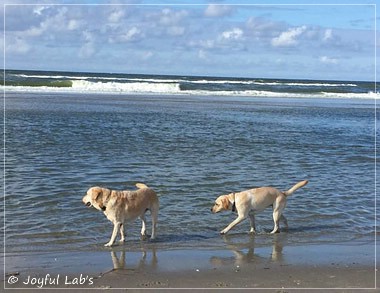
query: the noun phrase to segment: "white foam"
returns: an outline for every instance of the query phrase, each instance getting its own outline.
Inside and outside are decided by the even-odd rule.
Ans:
[[[6,92],[45,92],[76,93],[133,94],[151,94],[174,95],[212,96],[237,96],[242,97],[246,96],[253,97],[273,97],[306,98],[320,98],[375,99],[380,99],[380,93],[368,92],[370,93],[333,93],[329,92],[313,93],[298,93],[284,92],[264,91],[254,90],[232,91],[191,90],[181,90],[179,80],[169,80],[173,82],[161,82],[163,80],[153,79],[148,82],[144,79],[140,79],[144,82],[138,82],[139,78],[134,82],[119,82],[115,81],[103,82],[95,82],[81,79],[77,80],[72,78],[72,87],[34,87],[12,86],[0,86],[1,89]],[[204,81],[210,83],[215,83],[215,81]],[[188,81],[192,83],[193,81]],[[222,81],[217,81],[221,83]]]
[[[256,82],[256,84],[265,85],[276,85],[280,86],[284,85],[287,86],[291,86],[318,87],[357,87],[357,85],[356,84],[348,83],[306,83],[290,82]]]
[[[138,93],[176,93],[180,92],[180,88],[178,83],[156,83],[134,82],[130,83],[110,82],[92,82],[82,80],[78,81],[73,81],[72,89],[81,91],[100,92],[109,92]]]
[[[224,79],[212,80],[202,79],[196,80],[195,78],[189,79],[177,78],[179,79],[170,78],[166,78],[162,77],[158,79],[152,78],[121,77],[103,76],[84,76],[62,75],[45,75],[13,74],[9,74],[16,76],[26,78],[53,79],[78,80],[95,80],[116,81],[114,82],[123,81],[129,81],[150,83],[181,83],[204,84],[237,84],[254,85],[285,86],[293,86],[316,87],[357,87],[357,85],[352,83],[331,83],[307,82],[309,81],[301,82],[270,81],[251,79],[253,80],[238,80]]]
[[[149,83],[147,82],[158,83],[170,83],[185,82],[188,80],[181,79],[177,79],[161,78],[157,79],[151,78],[143,78],[129,77],[95,76],[90,76],[56,75],[41,75],[19,74],[8,74],[18,77],[27,78],[49,79],[53,79],[76,80],[96,80],[113,81],[117,82],[118,81],[122,82],[123,81],[133,81],[142,82]]]

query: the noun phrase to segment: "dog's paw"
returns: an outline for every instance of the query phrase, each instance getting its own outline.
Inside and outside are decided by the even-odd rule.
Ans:
[[[147,240],[148,236],[145,234],[141,234],[140,237],[141,240],[143,241]]]
[[[280,230],[278,229],[276,230],[274,230],[269,233],[271,234],[275,234],[280,233]]]
[[[111,247],[113,243],[107,242],[109,243],[107,243],[103,246],[107,247]]]
[[[224,230],[220,231],[221,236],[222,235],[224,235],[228,232]]]

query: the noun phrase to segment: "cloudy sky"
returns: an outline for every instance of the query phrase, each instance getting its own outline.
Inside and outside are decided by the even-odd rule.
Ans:
[[[23,1],[17,0],[1,2],[10,3],[2,7],[2,46],[5,51],[5,68],[44,70],[189,75],[312,79],[365,80],[373,81],[375,77],[375,39],[380,35],[375,32],[376,19],[375,1],[332,1],[320,0],[318,5],[311,5],[310,1],[260,1],[263,5],[257,5],[254,0],[229,1],[90,1]],[[36,3],[28,6],[22,3]]]

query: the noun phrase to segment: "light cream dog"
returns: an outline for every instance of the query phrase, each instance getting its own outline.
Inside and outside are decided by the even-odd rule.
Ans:
[[[152,232],[151,239],[155,238],[159,206],[158,198],[155,192],[143,183],[137,183],[136,186],[139,190],[131,191],[121,191],[98,187],[91,187],[83,198],[82,200],[86,206],[90,207],[92,206],[97,209],[104,212],[105,216],[114,224],[112,235],[110,241],[104,245],[107,246],[112,246],[114,243],[119,229],[121,236],[121,242],[125,241],[124,227],[124,223],[134,221],[138,216],[142,221],[142,226],[141,233],[142,237],[146,237],[146,223],[145,214],[148,210],[151,212],[152,222]]]
[[[273,206],[273,213],[274,227],[271,233],[279,233],[279,221],[281,220],[288,226],[286,219],[282,213],[286,205],[287,196],[291,195],[293,193],[298,189],[306,185],[309,181],[305,180],[298,183],[288,190],[284,192],[272,187],[262,187],[248,190],[236,193],[231,193],[227,195],[222,195],[217,198],[214,205],[211,209],[212,213],[217,213],[223,210],[228,210],[237,211],[238,217],[219,233],[226,234],[231,229],[249,216],[251,228],[250,232],[255,234],[255,214],[270,206]]]

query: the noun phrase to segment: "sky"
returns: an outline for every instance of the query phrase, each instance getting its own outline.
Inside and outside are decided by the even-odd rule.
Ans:
[[[380,16],[374,1],[330,1],[322,0],[318,2],[292,0],[288,1],[177,1],[88,1],[0,0],[2,22],[0,43],[4,54],[4,68],[10,69],[145,74],[267,78],[338,80],[362,80],[373,81],[380,76],[375,65],[379,44],[376,28]]]

